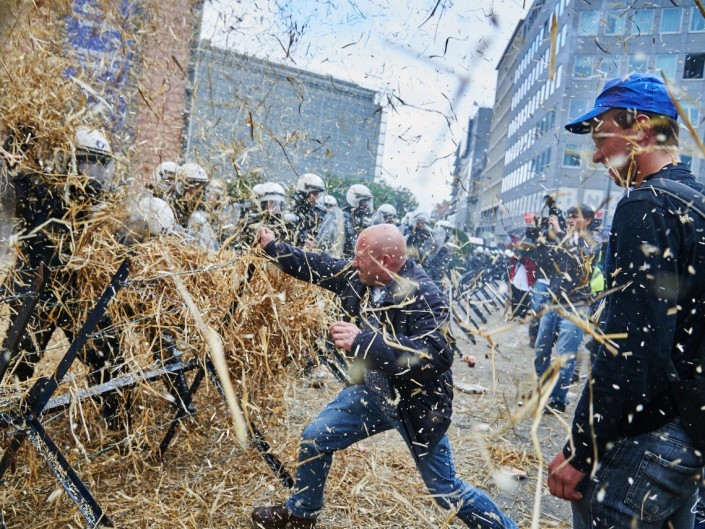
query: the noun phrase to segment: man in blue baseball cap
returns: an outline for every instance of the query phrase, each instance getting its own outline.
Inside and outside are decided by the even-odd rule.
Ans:
[[[702,323],[705,312],[705,219],[692,206],[705,211],[703,189],[685,164],[679,163],[677,109],[660,77],[634,73],[628,77],[608,80],[590,111],[565,125],[568,132],[591,135],[595,145],[593,161],[604,165],[613,179],[628,190],[616,207],[609,239],[605,266],[609,289],[603,332],[615,341],[603,340],[592,367],[591,380],[582,393],[573,419],[571,440],[549,465],[549,487],[553,495],[572,501],[574,529],[605,529],[613,527],[666,528],[693,528],[698,483],[705,462],[702,436],[693,433],[692,421],[675,400],[682,394],[672,388],[673,376],[687,381],[704,372],[700,352],[705,333]]]

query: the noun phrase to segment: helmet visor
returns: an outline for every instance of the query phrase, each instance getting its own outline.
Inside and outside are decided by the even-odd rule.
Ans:
[[[260,207],[263,213],[270,215],[280,215],[282,211],[282,202],[278,200],[260,200]]]
[[[83,175],[99,182],[101,185],[110,184],[113,178],[115,164],[113,158],[91,153],[77,153],[76,158],[77,170],[79,174]]]
[[[373,212],[373,198],[371,197],[363,197],[358,200],[358,208],[362,210],[366,210],[367,214],[372,214]]]

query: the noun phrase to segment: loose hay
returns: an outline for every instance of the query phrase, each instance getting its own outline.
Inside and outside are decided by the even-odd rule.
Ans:
[[[116,244],[113,234],[121,223],[114,221],[121,215],[112,213],[93,218],[72,240],[73,254],[65,267],[76,274],[75,327],[80,325],[124,258],[129,255],[131,266],[129,279],[109,307],[113,332],[119,334],[123,361],[111,367],[115,374],[143,372],[173,354],[163,339],[168,334],[185,360],[194,357],[204,359],[208,349],[174,283],[176,276],[194,301],[204,324],[216,330],[223,341],[230,377],[244,401],[246,414],[258,424],[283,420],[282,399],[292,378],[300,376],[308,359],[309,347],[324,331],[336,306],[322,290],[287,277],[258,252],[239,254],[226,249],[216,254],[191,245],[179,236],[154,239],[128,247]],[[110,514],[124,526],[150,526],[172,526],[176,512],[186,512],[178,503],[161,504],[145,518],[144,510],[120,507],[132,496],[125,488],[124,473],[129,470],[130,482],[145,489],[158,481],[153,473],[160,466],[150,460],[173,414],[172,397],[161,383],[143,384],[124,393],[131,401],[127,431],[111,432],[101,423],[99,404],[87,401],[75,402],[67,411],[46,419],[50,431],[61,447],[72,447],[78,472],[90,488],[104,497],[106,487],[114,488],[118,496],[109,500]],[[260,479],[269,472],[254,451],[240,449],[229,426],[225,405],[209,382],[194,398],[199,412],[195,420],[185,421],[167,454],[183,459],[217,443],[231,446],[227,469],[208,469],[215,474],[243,465],[238,474]],[[18,459],[20,472],[11,478],[18,488],[7,487],[2,494],[17,509],[15,494],[52,498],[50,504],[66,514],[48,516],[54,522],[78,518],[74,508],[62,494],[54,494],[55,482],[46,483],[46,470],[34,451],[24,448]],[[62,391],[75,391],[86,386],[85,368],[76,361]],[[19,384],[7,376],[1,389],[4,396],[24,394],[33,380]],[[209,505],[204,511],[214,517],[217,506]],[[207,458],[197,460],[199,465],[213,465]],[[65,348],[53,355],[54,366]],[[45,483],[44,487],[28,486],[29,482]],[[169,512],[160,518],[159,508]],[[195,521],[204,517],[193,514]]]
[[[78,289],[73,313],[79,326],[123,259],[129,256],[132,265],[129,279],[109,308],[114,330],[119,334],[124,361],[112,368],[138,374],[171,354],[165,337],[169,334],[185,359],[207,355],[206,345],[176,287],[176,276],[193,299],[204,322],[223,338],[231,379],[244,402],[244,412],[265,432],[274,452],[292,473],[295,468],[297,441],[303,426],[339,388],[334,380],[310,403],[312,388],[301,389],[296,377],[301,375],[308,349],[337,312],[334,299],[322,290],[284,275],[256,250],[241,255],[228,249],[212,253],[193,246],[176,234],[123,247],[115,240],[124,227],[118,205],[79,224],[69,243],[73,253],[66,266],[76,274]],[[254,450],[237,443],[225,405],[209,382],[194,398],[198,414],[182,423],[163,463],[153,456],[174,412],[173,399],[162,383],[143,384],[130,391],[132,420],[126,431],[111,432],[101,423],[99,403],[84,401],[46,420],[49,430],[112,519],[122,527],[246,527],[250,508],[285,498],[286,493]],[[406,447],[393,431],[383,440],[354,447],[336,456],[327,491],[332,501],[320,519],[327,527],[456,527],[461,523],[436,507],[421,483]],[[10,526],[38,518],[36,527],[81,526],[82,518],[32,449],[22,449],[17,470],[0,490]],[[524,450],[498,442],[497,432],[485,441],[472,438],[470,450],[477,460],[471,473],[461,472],[462,478],[495,492],[493,476],[498,467],[518,468],[535,477],[536,459]],[[77,362],[64,386],[71,392],[85,386],[85,367]],[[487,338],[516,330],[516,324],[494,324]],[[495,365],[490,376],[500,384],[500,371]],[[0,388],[13,392],[27,385]],[[498,431],[519,425],[512,420]]]

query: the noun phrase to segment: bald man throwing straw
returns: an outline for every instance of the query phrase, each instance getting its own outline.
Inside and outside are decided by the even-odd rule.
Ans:
[[[450,370],[456,345],[449,333],[449,309],[447,300],[418,264],[407,258],[404,237],[395,225],[381,224],[366,229],[358,236],[353,261],[335,259],[324,253],[307,252],[276,241],[274,232],[261,227],[256,238],[262,249],[279,264],[285,273],[327,289],[340,296],[346,319],[330,326],[332,341],[361,367],[362,376],[358,384],[344,389],[304,430],[300,442],[294,494],[284,504],[253,509],[252,520],[255,528],[315,528],[317,515],[323,506],[324,488],[334,453],[370,436],[392,429],[399,432],[409,448],[429,492],[442,507],[457,510],[457,515],[468,527],[490,529],[518,529],[517,525],[499,510],[486,494],[456,477],[447,430],[451,421],[453,384]]]

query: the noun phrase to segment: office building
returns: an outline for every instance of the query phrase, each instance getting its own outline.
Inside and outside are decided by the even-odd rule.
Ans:
[[[325,176],[348,176],[371,181],[377,176],[381,168],[385,115],[378,93],[349,82],[217,48],[202,40],[200,45],[187,141],[188,156],[209,166],[212,172],[226,178],[239,173],[260,173],[264,178],[292,184],[301,173],[312,172]]]
[[[468,121],[468,132],[463,144],[458,146],[454,167],[451,202],[454,213],[454,223],[457,228],[466,231],[471,231],[479,222],[480,210],[478,206],[481,189],[481,183],[479,179],[486,163],[489,138],[492,119],[492,108],[480,107],[473,118]]]
[[[499,238],[508,232],[519,231],[542,213],[543,197],[548,194],[555,196],[559,207],[565,209],[579,202],[591,205],[607,225],[621,192],[606,175],[604,168],[592,165],[592,142],[589,136],[578,136],[567,133],[563,127],[570,119],[589,109],[607,78],[626,75],[632,72],[663,72],[680,100],[686,115],[701,140],[705,134],[705,106],[701,98],[705,90],[705,20],[695,4],[676,6],[668,0],[626,2],[609,0],[587,3],[570,0],[537,0],[517,29],[498,67],[498,88],[492,131],[505,137],[491,139],[485,180],[490,183],[490,169],[496,175],[499,159],[504,158],[500,192],[483,198],[481,229]],[[705,164],[692,136],[683,126],[681,132],[682,159],[700,176],[705,171]],[[551,61],[552,45],[556,59]]]

